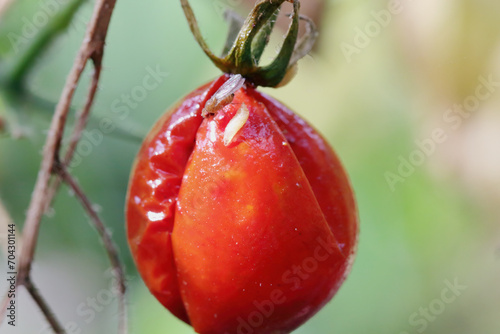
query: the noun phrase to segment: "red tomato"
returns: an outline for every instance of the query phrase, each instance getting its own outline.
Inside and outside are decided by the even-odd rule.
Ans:
[[[201,116],[204,106],[230,77],[224,76],[192,92],[158,121],[144,142],[136,160],[130,180],[126,212],[129,242],[137,267],[149,289],[163,305],[179,318],[193,326],[196,332],[204,334],[241,333],[288,333],[306,321],[331,299],[347,275],[355,253],[358,230],[357,214],[352,190],[343,167],[329,145],[312,127],[282,104],[246,85],[236,91],[231,102],[215,111],[215,115]],[[229,143],[223,140],[229,123],[242,110],[247,111],[247,120],[238,126]]]

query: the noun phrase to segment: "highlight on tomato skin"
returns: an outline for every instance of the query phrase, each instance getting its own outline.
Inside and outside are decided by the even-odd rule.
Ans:
[[[246,85],[236,92],[231,102],[207,117],[202,117],[203,108],[207,102],[228,79],[230,75],[224,75],[192,92],[162,117],[148,135],[137,157],[130,179],[126,210],[128,239],[135,262],[144,281],[152,293],[166,308],[201,334],[222,333],[289,333],[310,318],[333,297],[347,275],[355,253],[358,231],[357,213],[351,186],[339,160],[328,144],[312,127],[282,104]],[[223,139],[228,124],[243,106],[248,112],[248,118],[228,143]]]

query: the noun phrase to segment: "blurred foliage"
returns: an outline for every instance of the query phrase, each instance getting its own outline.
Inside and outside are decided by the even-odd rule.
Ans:
[[[386,171],[397,173],[400,156],[407,158],[417,147],[415,142],[430,138],[433,129],[444,126],[442,116],[447,109],[475,93],[479,76],[500,78],[500,43],[499,2],[491,0],[400,1],[402,12],[394,15],[348,62],[341,48],[342,43],[353,44],[358,32],[375,20],[373,13],[389,8],[385,1],[341,0],[326,2],[318,50],[299,64],[299,75],[287,86],[277,90],[265,90],[288,105],[319,129],[333,145],[347,168],[357,195],[361,224],[359,252],[351,274],[333,301],[295,333],[417,333],[420,328],[410,321],[412,315],[441,297],[446,282],[456,280],[468,287],[434,319],[428,322],[424,333],[472,333],[495,334],[500,326],[500,228],[500,165],[488,179],[482,167],[461,169],[479,156],[469,156],[463,148],[478,133],[486,133],[475,121],[483,116],[496,134],[500,129],[498,114],[500,96],[496,91],[462,127],[448,134],[448,139],[392,191],[385,177]],[[136,272],[127,247],[124,228],[124,201],[130,168],[143,136],[161,114],[179,98],[219,74],[194,42],[177,1],[154,1],[147,2],[124,0],[118,2],[111,24],[104,60],[104,70],[91,121],[83,140],[91,145],[79,147],[81,162],[73,171],[91,200],[99,205],[102,217],[112,231],[130,275],[129,295],[133,333],[192,333],[191,329],[164,310],[148,292]],[[115,332],[116,306],[112,300],[90,316],[88,298],[95,298],[109,289],[108,263],[100,243],[85,214],[71,193],[64,186],[55,199],[53,208],[43,219],[34,272],[35,280],[64,323],[75,322],[83,333]],[[28,78],[27,92],[20,96],[4,88],[0,93],[0,114],[11,128],[16,125],[24,137],[19,139],[2,134],[0,138],[0,196],[20,230],[40,163],[40,153],[53,108],[83,37],[85,24],[90,16],[93,2],[87,1],[77,13],[69,28],[40,56]],[[23,49],[16,51],[7,36],[20,35],[46,2],[37,0],[17,0],[0,20],[0,76]],[[222,48],[226,32],[220,9],[234,6],[235,0],[192,1],[205,37],[213,49]],[[130,95],[149,72],[156,69],[169,74],[143,99],[128,107],[122,94]],[[26,295],[21,295],[20,323],[12,333],[35,333],[43,322]],[[487,141],[473,153],[500,157],[500,142]],[[102,118],[110,118],[117,129],[99,139],[96,133]],[[73,108],[81,108],[90,76],[86,74],[77,92]],[[272,57],[274,52],[271,46],[264,57]],[[278,44],[281,33],[277,32],[274,44]],[[483,191],[490,184],[499,186]]]

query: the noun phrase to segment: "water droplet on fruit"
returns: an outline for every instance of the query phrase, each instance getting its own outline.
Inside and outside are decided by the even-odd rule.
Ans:
[[[165,214],[162,212],[155,212],[149,211],[147,214],[148,219],[151,221],[157,221],[161,220],[165,218]]]
[[[158,185],[160,185],[162,181],[160,180],[162,179],[157,179],[155,180],[148,180],[147,183],[150,187],[154,189],[158,187]]]

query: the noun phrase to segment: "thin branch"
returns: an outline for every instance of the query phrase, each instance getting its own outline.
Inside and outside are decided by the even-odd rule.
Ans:
[[[63,163],[65,166],[69,165],[73,157],[76,147],[87,124],[94,98],[97,91],[101,70],[101,66],[95,64],[95,66],[91,84],[85,105],[77,119],[71,135],[67,150],[64,157]],[[54,179],[50,185],[45,198],[45,202],[43,210],[45,213],[49,210],[52,200],[59,188],[60,184],[60,179]]]
[[[94,72],[91,84],[85,105],[78,118],[75,124],[75,126],[68,145],[68,146],[63,163],[68,165],[72,158],[77,145],[81,137],[82,133],[86,126],[90,114],[90,110],[97,91],[99,79],[100,79],[101,67],[100,65],[95,65]]]
[[[65,332],[48,305],[42,297],[29,276],[23,281],[23,284],[29,293],[37,304],[56,334],[64,334]],[[8,225],[15,224],[0,199],[0,233],[7,235]],[[0,316],[0,325],[5,318],[7,309],[11,299],[7,293],[1,303]],[[21,242],[20,238],[16,236],[15,246],[19,247]],[[7,254],[7,244],[4,245],[5,254]]]
[[[63,328],[58,321],[45,300],[43,298],[29,276],[23,279],[25,280],[22,283],[26,288],[28,292],[39,307],[46,319],[52,327],[56,334],[64,334],[65,332]],[[0,228],[0,232],[5,231],[7,236],[8,229],[8,225],[13,224],[13,220],[12,219],[5,208],[1,200],[0,201],[0,222],[2,222]],[[0,304],[0,325],[6,317],[6,311],[11,299],[7,293],[4,298]],[[20,245],[21,240],[16,235],[16,241],[15,245]],[[6,255],[7,253],[7,243],[5,246]]]
[[[44,148],[42,162],[25,221],[23,235],[24,242],[21,253],[20,260],[19,274],[21,278],[28,277],[35,251],[38,237],[40,222],[45,206],[46,198],[54,162],[58,158],[64,129],[73,96],[78,82],[88,59],[92,58],[96,66],[100,66],[102,58],[104,43],[111,16],[116,0],[97,0],[92,18],[87,29],[86,35],[77,57],[69,74],[59,102],[55,111]]]
[[[24,224],[23,237],[24,242],[21,249],[17,285],[25,285],[28,289],[32,286],[30,278],[31,265],[33,260],[38,238],[41,218],[45,209],[52,173],[57,170],[60,176],[69,183],[78,195],[95,224],[102,238],[120,282],[120,308],[119,333],[127,333],[126,319],[125,286],[122,269],[114,246],[102,223],[83,193],[71,177],[59,163],[58,165],[63,134],[74,93],[88,59],[92,59],[95,68],[94,79],[87,98],[84,109],[76,122],[76,130],[80,128],[80,123],[84,126],[94,99],[100,72],[106,35],[116,0],[97,0],[91,20],[87,28],[86,34],[72,68],[68,76],[60,99],[56,107],[43,151],[43,158]],[[41,308],[46,306],[42,297],[32,289],[32,296]],[[59,325],[48,320],[56,333],[63,333]],[[79,138],[75,138],[75,145]]]
[[[125,296],[126,288],[124,270],[120,261],[117,248],[113,242],[109,232],[95,210],[94,209],[92,204],[76,180],[68,172],[63,164],[57,164],[55,167],[55,171],[63,182],[67,184],[72,190],[89,216],[99,235],[102,240],[114,272],[118,279],[119,301],[119,333],[127,333],[127,312]]]
[[[64,329],[57,319],[52,311],[34,284],[29,277],[24,280],[24,285],[28,292],[36,303],[49,323],[56,334],[62,334],[66,333]]]

